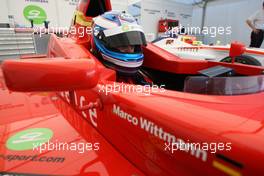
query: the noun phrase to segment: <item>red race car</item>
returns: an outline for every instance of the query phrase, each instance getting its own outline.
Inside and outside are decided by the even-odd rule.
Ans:
[[[168,175],[228,175],[232,176],[253,175],[264,175],[263,165],[264,161],[264,116],[264,84],[263,67],[252,66],[234,63],[221,63],[201,60],[181,59],[152,44],[148,44],[143,47],[144,61],[139,71],[144,79],[144,83],[138,84],[133,80],[121,78],[117,71],[105,65],[96,56],[92,50],[91,36],[87,35],[82,37],[72,34],[62,39],[52,34],[49,44],[47,58],[26,58],[19,60],[7,60],[2,63],[0,99],[0,128],[1,132],[0,159],[0,174],[15,175],[136,175],[151,175],[155,176]],[[111,10],[110,1],[93,1],[81,0],[74,17],[73,24],[77,30],[84,26],[87,30],[93,25],[90,19]],[[240,43],[233,43],[230,50],[230,56],[234,58],[242,54],[245,49]],[[104,33],[110,36],[119,30]],[[121,18],[131,19],[127,15]],[[122,28],[124,32],[130,29]]]

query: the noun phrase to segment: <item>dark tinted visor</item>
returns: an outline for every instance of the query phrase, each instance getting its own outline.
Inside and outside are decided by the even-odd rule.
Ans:
[[[107,46],[107,47],[112,48],[116,48],[120,47],[129,46],[134,45],[132,46],[139,45],[145,45],[147,44],[144,33],[143,32],[135,31],[129,31],[131,32],[127,32],[111,36],[107,37],[106,36],[103,40]]]

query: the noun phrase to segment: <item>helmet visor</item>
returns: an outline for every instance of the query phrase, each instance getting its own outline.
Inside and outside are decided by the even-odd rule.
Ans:
[[[103,39],[108,48],[113,48],[124,47],[128,46],[145,45],[147,44],[144,33],[139,31],[129,31],[131,32],[127,32],[114,35],[106,37]]]

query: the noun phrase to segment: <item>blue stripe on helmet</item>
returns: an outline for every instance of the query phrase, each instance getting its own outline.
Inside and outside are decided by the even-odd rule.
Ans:
[[[94,37],[94,41],[96,46],[100,52],[101,52],[107,56],[113,58],[123,61],[128,62],[137,62],[143,60],[144,56],[143,53],[131,53],[133,54],[123,53],[115,52],[108,49],[102,44],[101,43],[96,37]]]

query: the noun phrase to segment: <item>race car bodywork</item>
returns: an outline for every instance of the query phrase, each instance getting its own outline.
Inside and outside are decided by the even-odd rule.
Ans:
[[[35,92],[23,93],[13,92],[8,90],[5,85],[1,70],[0,77],[0,81],[3,85],[0,90],[0,118],[0,129],[1,133],[0,138],[1,142],[0,149],[0,175],[90,175],[144,175],[139,169],[134,166],[115,149],[99,132],[86,122],[83,119],[71,106],[63,101],[55,93],[41,93]],[[29,141],[38,142],[38,137],[48,139],[45,132],[49,130],[52,134],[49,141],[50,145],[46,145],[47,149],[41,151],[40,148],[33,149],[33,146],[25,148],[26,145],[33,143]],[[55,143],[64,145],[68,144],[72,144],[73,148],[70,150],[65,147],[59,150],[54,148]],[[10,140],[22,132],[24,136],[19,136],[14,140]],[[89,145],[89,150],[85,149],[85,145]]]
[[[187,59],[182,59],[152,44],[148,44],[144,49],[144,64],[141,70],[152,79],[154,86],[133,85],[117,81],[115,71],[105,67],[89,50],[89,42],[78,37],[60,38],[51,34],[47,58],[38,59],[8,60],[2,64],[4,83],[10,89],[1,91],[1,103],[2,107],[0,121],[2,134],[0,159],[2,172],[53,175],[141,175],[141,174],[158,176],[163,175],[229,175],[233,176],[250,175],[264,175],[262,164],[264,159],[263,121],[264,105],[263,67]],[[93,144],[92,149],[85,154],[68,151],[45,150],[41,155],[34,158],[36,152],[31,149],[23,150],[16,150],[17,146],[12,145],[17,132],[33,129],[44,128],[52,129],[54,136],[49,138],[49,142],[89,142]],[[86,14],[85,10],[89,9],[89,1],[82,0],[79,7],[84,11],[79,13]],[[109,1],[97,1],[106,3],[99,7],[110,11]],[[72,24],[90,24],[83,18],[77,20]],[[56,161],[44,165],[39,164],[40,159],[47,161]],[[9,91],[33,91],[33,93],[18,93]],[[13,155],[26,155],[22,159]],[[55,162],[64,160],[68,162],[63,164]],[[221,76],[211,76],[216,73],[221,72]],[[96,150],[96,143],[100,144],[100,149]],[[44,100],[34,102],[35,98]],[[239,55],[240,51],[231,53]],[[46,106],[39,102],[47,102]],[[44,91],[49,93],[35,93]]]

